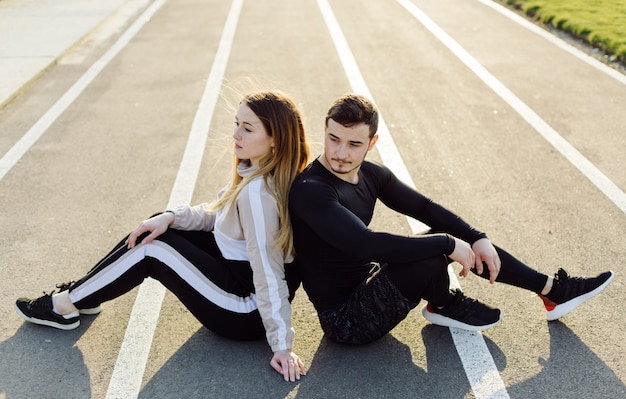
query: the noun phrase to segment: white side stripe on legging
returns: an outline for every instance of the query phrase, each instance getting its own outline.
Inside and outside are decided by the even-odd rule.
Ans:
[[[87,283],[79,286],[70,293],[73,304],[109,285],[119,278],[131,268],[146,257],[156,259],[172,270],[196,291],[211,302],[224,309],[237,313],[249,313],[258,309],[254,293],[246,299],[225,291],[207,278],[190,262],[186,259],[172,247],[164,242],[155,240],[151,243],[140,245],[127,252],[117,260],[96,273]]]

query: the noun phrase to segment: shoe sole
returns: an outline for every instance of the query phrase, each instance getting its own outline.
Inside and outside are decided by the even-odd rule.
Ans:
[[[432,323],[432,324],[444,327],[452,327],[475,332],[483,331],[495,326],[501,322],[503,316],[503,312],[501,310],[499,318],[496,322],[486,325],[477,326],[464,323],[458,321],[441,315],[440,314],[429,312],[426,306],[422,309],[422,313],[425,319]]]
[[[80,320],[70,324],[63,324],[48,320],[43,320],[35,318],[29,317],[23,313],[19,307],[14,303],[14,308],[17,314],[25,320],[34,324],[36,324],[55,328],[63,330],[72,330],[78,328],[80,324]]]
[[[102,310],[101,306],[96,306],[98,307],[83,309],[79,309],[79,313],[83,315],[95,315],[99,314]]]
[[[604,283],[586,294],[577,297],[569,301],[562,304],[558,304],[553,310],[547,312],[547,321],[553,321],[557,319],[566,315],[588,300],[592,298],[598,294],[605,289],[615,276],[614,272],[610,271],[611,275]]]

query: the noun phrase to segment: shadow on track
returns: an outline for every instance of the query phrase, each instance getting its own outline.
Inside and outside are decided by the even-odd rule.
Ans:
[[[414,363],[411,347],[397,340],[394,336],[389,334],[374,343],[364,346],[354,347],[336,344],[326,339],[322,340],[311,366],[311,373],[301,385],[297,397],[304,398],[462,398],[470,389],[448,329],[427,325],[421,330],[426,350],[427,371]]]
[[[91,391],[89,370],[84,362],[83,354],[75,345],[82,335],[89,327],[93,321],[94,317],[82,317],[80,327],[70,331],[64,331],[53,328],[31,324],[26,322],[19,328],[11,338],[0,343],[0,396],[9,399],[20,399],[47,398],[55,392],[63,392],[64,398],[73,399],[86,399],[91,397]]]
[[[470,389],[448,329],[428,325],[422,329],[422,337],[426,345],[428,372],[414,364],[410,347],[390,334],[369,345],[355,347],[337,344],[324,338],[320,340],[306,376],[296,383],[285,382],[268,364],[271,354],[264,340],[249,342],[232,341],[218,336],[201,327],[163,366],[146,384],[139,395],[139,399],[176,397],[195,398],[219,397],[274,398],[392,398],[417,397],[440,398],[463,397]]]
[[[175,353],[144,386],[139,395],[138,399],[175,398],[276,398],[284,397],[297,387],[299,383],[290,383],[283,381],[281,376],[272,369],[269,364],[272,354],[265,340],[247,341],[236,341],[220,337],[201,326]]]
[[[553,399],[578,397],[576,398],[612,398],[619,394],[626,395],[626,387],[609,366],[586,346],[572,330],[560,321],[548,323],[550,338],[550,355],[548,359],[539,358],[538,363],[544,368],[538,374],[518,384],[507,388],[511,398],[534,398],[549,397]],[[619,357],[624,354],[614,354]]]
[[[225,339],[201,328],[181,347],[147,383],[138,397],[143,399],[176,397],[195,398],[219,397],[328,399],[333,398],[450,398],[474,397],[448,329],[426,324],[420,332],[426,349],[426,354],[411,354],[412,347],[403,343],[390,334],[369,345],[354,347],[336,344],[324,338],[320,339],[309,368],[309,373],[296,383],[286,383],[269,366],[270,352],[265,341],[242,342]],[[549,398],[592,397],[607,397],[626,390],[619,378],[566,326],[558,321],[549,324],[551,351],[550,359],[537,359],[543,366],[543,371],[527,380],[506,388],[511,398],[534,397],[545,397],[549,386]],[[486,338],[487,345],[499,370],[506,369],[507,358],[494,342]],[[425,357],[426,369],[415,364],[412,356]]]

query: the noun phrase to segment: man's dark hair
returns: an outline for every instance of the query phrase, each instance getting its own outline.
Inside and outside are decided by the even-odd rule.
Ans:
[[[337,98],[333,103],[327,113],[325,121],[327,127],[329,118],[343,126],[350,127],[362,123],[369,125],[369,136],[370,140],[376,134],[378,126],[378,112],[372,101],[359,94],[349,93]]]

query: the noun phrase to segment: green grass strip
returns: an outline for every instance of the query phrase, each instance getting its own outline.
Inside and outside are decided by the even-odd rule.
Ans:
[[[626,63],[626,0],[497,0],[523,11],[528,16],[545,24],[552,26],[586,42],[610,55],[614,55],[616,60],[624,64]]]

